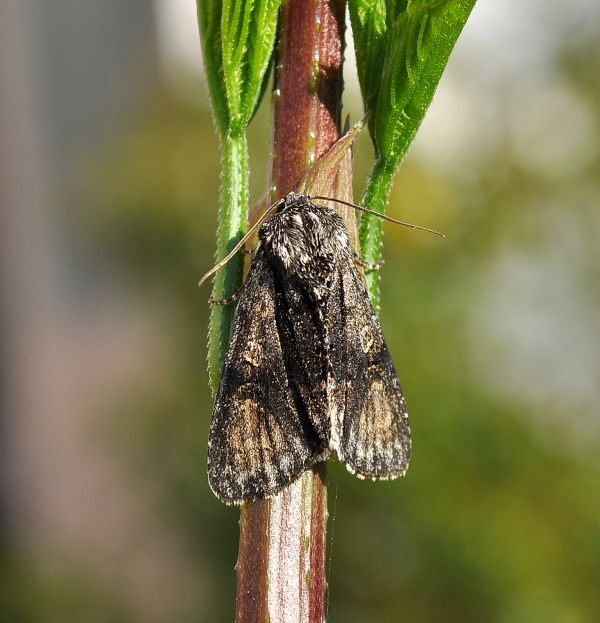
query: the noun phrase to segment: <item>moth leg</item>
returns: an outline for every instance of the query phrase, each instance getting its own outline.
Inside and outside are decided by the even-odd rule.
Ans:
[[[245,286],[245,282],[232,296],[222,299],[209,299],[209,304],[213,304],[221,306],[225,306],[235,302],[239,299]]]
[[[375,263],[368,262],[364,260],[357,255],[355,258],[356,263],[360,266],[366,270],[372,271],[379,270],[385,262],[383,259],[379,262]]]

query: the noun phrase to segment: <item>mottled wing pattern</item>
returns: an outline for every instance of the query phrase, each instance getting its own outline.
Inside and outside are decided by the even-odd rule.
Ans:
[[[281,341],[288,381],[301,412],[307,416],[320,438],[324,440],[326,445],[330,435],[330,421],[328,416],[327,379],[328,364],[326,351],[324,347],[325,335],[325,328],[321,310],[307,291],[292,280],[281,279],[275,272],[275,289],[277,305],[276,321]]]
[[[208,462],[209,483],[216,496],[226,503],[240,503],[245,500],[272,496],[296,478],[303,471],[323,458],[327,452],[327,443],[318,436],[307,417],[300,412],[302,408],[290,385],[276,317],[278,312],[275,287],[273,271],[260,248],[256,253],[234,318],[231,339],[214,408],[209,437]]]
[[[362,478],[379,479],[392,479],[404,474],[408,466],[411,449],[410,431],[405,402],[395,370],[378,321],[361,278],[353,262],[349,260],[347,264],[340,267],[339,279],[341,283],[330,303],[329,318],[332,349],[330,359],[336,387],[337,416],[333,418],[331,445],[350,472]]]

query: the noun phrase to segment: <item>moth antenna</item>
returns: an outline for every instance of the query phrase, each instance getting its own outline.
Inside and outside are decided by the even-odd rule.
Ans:
[[[386,215],[353,203],[331,197],[317,196],[310,196],[311,199],[330,201],[336,202],[366,213],[373,215],[383,220],[407,227],[431,233],[445,238],[445,234],[433,229],[402,221],[393,218]]]
[[[265,220],[269,214],[281,204],[285,200],[281,199],[271,205],[248,231],[229,253],[206,273],[202,276],[198,283],[198,287],[202,286],[206,280],[229,262],[242,247],[245,243],[253,234],[256,230]]]

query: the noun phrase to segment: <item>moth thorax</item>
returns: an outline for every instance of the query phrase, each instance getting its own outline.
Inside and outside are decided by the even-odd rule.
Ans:
[[[287,206],[274,216],[261,229],[259,237],[266,251],[284,278],[296,280],[312,292],[316,298],[323,298],[329,290],[336,267],[341,256],[348,252],[350,247],[347,233],[343,221],[331,210],[310,204],[294,205]]]

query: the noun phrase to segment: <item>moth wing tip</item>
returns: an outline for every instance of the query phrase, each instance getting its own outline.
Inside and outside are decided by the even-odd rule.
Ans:
[[[403,469],[396,471],[391,471],[384,473],[369,473],[359,472],[356,467],[344,461],[347,471],[360,480],[370,480],[374,482],[383,481],[392,481],[405,476],[408,469],[408,462]]]

